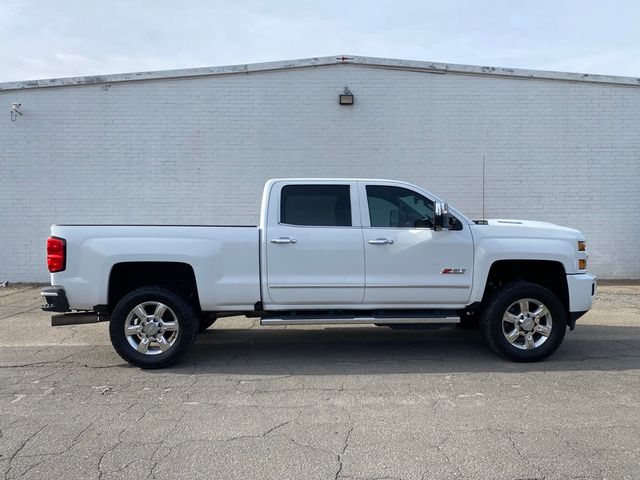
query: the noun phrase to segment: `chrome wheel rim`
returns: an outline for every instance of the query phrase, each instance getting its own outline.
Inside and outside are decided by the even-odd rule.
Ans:
[[[506,310],[502,319],[502,331],[505,337],[510,344],[519,349],[526,350],[531,350],[539,347],[547,341],[552,331],[552,317],[548,309],[543,303],[538,300],[530,298],[525,298],[513,302]]]
[[[128,342],[137,352],[147,355],[157,355],[167,352],[175,343],[179,334],[179,326],[176,315],[168,306],[160,302],[148,301],[135,306],[129,313],[125,321],[124,330]]]

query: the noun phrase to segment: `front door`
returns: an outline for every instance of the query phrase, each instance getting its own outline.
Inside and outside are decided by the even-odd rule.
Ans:
[[[466,303],[470,295],[472,281],[473,243],[469,227],[461,222],[455,224],[458,229],[433,231],[434,202],[418,192],[403,187],[378,184],[360,184],[360,192],[363,199],[363,225],[366,273],[365,304],[401,307],[410,305],[436,308],[440,305]]]
[[[362,234],[360,226],[357,185],[346,182],[342,184],[276,184],[271,194],[269,218],[265,241],[266,247],[266,272],[268,295],[274,303],[282,305],[330,306],[361,304],[364,296],[364,256]]]

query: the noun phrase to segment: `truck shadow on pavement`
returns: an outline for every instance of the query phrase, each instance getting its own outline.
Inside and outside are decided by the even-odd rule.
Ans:
[[[640,327],[583,325],[568,334],[557,352],[544,362],[526,364],[509,362],[497,356],[485,346],[478,330],[463,330],[453,327],[427,331],[393,331],[384,327],[352,328],[280,329],[276,330],[212,328],[199,336],[191,351],[175,366],[169,369],[176,373],[210,373],[269,375],[342,375],[464,372],[522,372],[604,370],[622,371],[640,368]]]

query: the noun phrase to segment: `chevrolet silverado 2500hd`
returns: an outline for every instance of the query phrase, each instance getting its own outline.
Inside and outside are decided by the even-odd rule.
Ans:
[[[172,364],[190,348],[199,330],[205,329],[220,317],[242,315],[260,318],[261,325],[368,324],[396,327],[451,324],[476,320],[489,348],[514,361],[536,361],[548,357],[561,344],[567,328],[573,329],[577,318],[590,309],[597,284],[595,276],[587,272],[586,240],[579,231],[543,222],[515,220],[471,220],[429,192],[417,186],[397,181],[354,179],[281,179],[268,181],[264,187],[260,226],[53,225],[47,244],[47,260],[53,286],[43,289],[44,310],[66,314],[52,316],[52,324],[78,323],[68,317],[87,315],[110,320],[110,337],[116,352],[129,363],[144,368],[159,368]]]

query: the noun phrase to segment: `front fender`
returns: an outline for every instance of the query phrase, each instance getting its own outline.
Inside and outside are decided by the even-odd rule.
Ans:
[[[566,273],[574,273],[576,269],[575,261],[575,246],[569,241],[565,239],[523,238],[493,238],[487,237],[479,240],[475,246],[473,282],[470,303],[478,302],[482,300],[491,267],[495,262],[503,260],[531,260],[552,261],[561,263]]]

